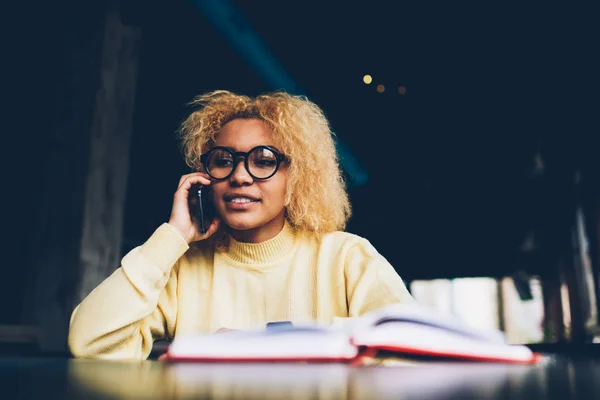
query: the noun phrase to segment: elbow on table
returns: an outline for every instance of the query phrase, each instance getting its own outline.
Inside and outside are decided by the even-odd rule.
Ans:
[[[78,332],[71,331],[68,337],[68,347],[71,354],[74,358],[101,359],[120,360],[143,360],[147,358],[150,351],[144,351],[143,346],[136,346],[129,340],[121,341],[106,337],[106,336],[94,338],[85,337]]]
[[[96,353],[93,348],[92,341],[88,340],[80,334],[70,329],[68,336],[68,348],[71,354],[75,358],[96,358],[99,354]]]

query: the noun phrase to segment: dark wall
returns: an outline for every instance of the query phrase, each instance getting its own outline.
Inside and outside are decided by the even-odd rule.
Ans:
[[[346,35],[339,32],[312,43],[294,24],[304,28],[311,9],[302,10],[304,18],[274,18],[244,2],[238,2],[246,17],[255,25],[285,66],[329,116],[333,128],[372,173],[369,185],[350,190],[355,214],[347,229],[370,239],[406,279],[463,276],[500,275],[512,272],[519,261],[519,247],[531,229],[557,229],[554,221],[567,220],[574,201],[573,170],[580,169],[588,186],[598,177],[598,122],[593,113],[598,107],[598,80],[593,56],[598,35],[590,13],[544,9],[542,15],[515,9],[488,21],[479,21],[451,37],[453,23],[472,21],[468,14],[456,14],[456,18],[427,19],[402,53],[386,53],[390,65],[395,64],[393,54],[413,61],[402,74],[411,78],[406,97],[379,96],[365,86],[351,89],[347,83],[367,69],[369,58],[358,51],[337,75],[325,57],[350,49],[364,25],[358,25]],[[61,83],[78,73],[100,74],[96,64],[74,66],[70,60],[96,48],[102,38],[80,34],[104,2],[83,5],[71,0],[52,2],[9,2],[0,15],[2,34],[2,165],[5,220],[4,248],[7,254],[0,267],[0,323],[16,323],[20,320],[24,289],[33,278],[27,260],[46,256],[30,245],[39,224],[37,209],[44,200],[38,189],[54,145],[50,139],[66,114],[76,112],[84,120],[93,103],[88,98],[82,110],[64,109],[63,104],[78,104],[78,87],[61,90]],[[176,141],[177,126],[191,110],[185,106],[195,95],[219,88],[254,95],[270,89],[189,0],[167,2],[125,1],[124,18],[142,28],[142,46],[133,129],[124,232],[123,253],[144,241],[169,215],[172,195],[180,175],[187,172]],[[546,170],[543,177],[533,175],[536,151],[543,155]],[[297,31],[296,41],[278,42],[277,32]],[[392,80],[397,70],[381,66],[380,73]],[[334,21],[323,8],[323,24]],[[386,21],[395,22],[399,16],[388,15]],[[538,271],[546,266],[538,264],[529,268]],[[423,30],[438,25],[440,31]],[[72,152],[88,151],[74,146]],[[375,60],[375,48],[368,56]]]
[[[20,320],[22,297],[27,281],[33,279],[28,270],[28,261],[31,254],[44,257],[29,246],[32,236],[39,224],[36,218],[36,210],[44,199],[39,188],[43,185],[46,156],[51,149],[50,141],[58,116],[56,107],[59,76],[64,72],[62,44],[67,18],[64,2],[14,2],[9,3],[1,14],[2,38],[1,96],[2,100],[2,175],[4,214],[4,259],[0,268],[3,277],[0,281],[0,323],[16,323]]]

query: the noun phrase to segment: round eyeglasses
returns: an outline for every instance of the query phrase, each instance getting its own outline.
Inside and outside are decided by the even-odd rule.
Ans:
[[[258,146],[247,152],[235,152],[226,147],[218,146],[212,148],[207,152],[201,155],[200,159],[206,171],[210,177],[216,180],[224,180],[230,177],[237,166],[239,157],[243,157],[246,170],[254,179],[263,180],[270,178],[277,172],[282,161],[290,161],[275,149],[269,146]]]

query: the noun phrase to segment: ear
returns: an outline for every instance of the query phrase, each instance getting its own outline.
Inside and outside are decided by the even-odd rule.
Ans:
[[[290,202],[291,204],[291,196],[288,190],[288,194],[287,192],[284,203],[284,207],[286,208],[286,215],[287,213],[287,207],[288,209]]]
[[[286,186],[286,193],[285,198],[284,205],[286,208],[286,214],[287,212],[287,207],[289,207],[291,200],[293,190],[292,189],[292,185],[289,179],[289,177]]]

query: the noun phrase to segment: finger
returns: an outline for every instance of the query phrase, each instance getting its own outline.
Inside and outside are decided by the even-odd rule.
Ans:
[[[215,216],[211,222],[211,223],[207,231],[206,236],[209,237],[213,235],[218,230],[221,225],[222,222],[220,218],[216,216]]]
[[[208,226],[207,230],[205,234],[200,233],[200,225],[197,218],[193,218],[193,224],[195,225],[196,231],[198,234],[199,240],[205,240],[209,238],[216,233],[219,228],[221,225],[221,219],[216,216],[215,216]]]
[[[210,179],[202,175],[196,175],[192,176],[187,176],[180,184],[178,188],[176,193],[179,192],[184,192],[187,197],[188,192],[192,186],[192,185],[196,184],[205,185],[210,185],[211,183]]]
[[[193,178],[199,176],[203,177],[210,182],[210,178],[209,177],[206,173],[202,172],[196,172],[192,173],[181,176],[178,184],[178,188],[181,187],[184,182],[190,178]]]
[[[185,175],[181,177],[178,185],[178,189],[185,185],[187,181],[188,182],[193,182],[190,184],[197,183],[206,184],[210,184],[210,180],[209,176],[203,173],[195,173],[191,174]],[[197,179],[200,177],[200,180]]]

